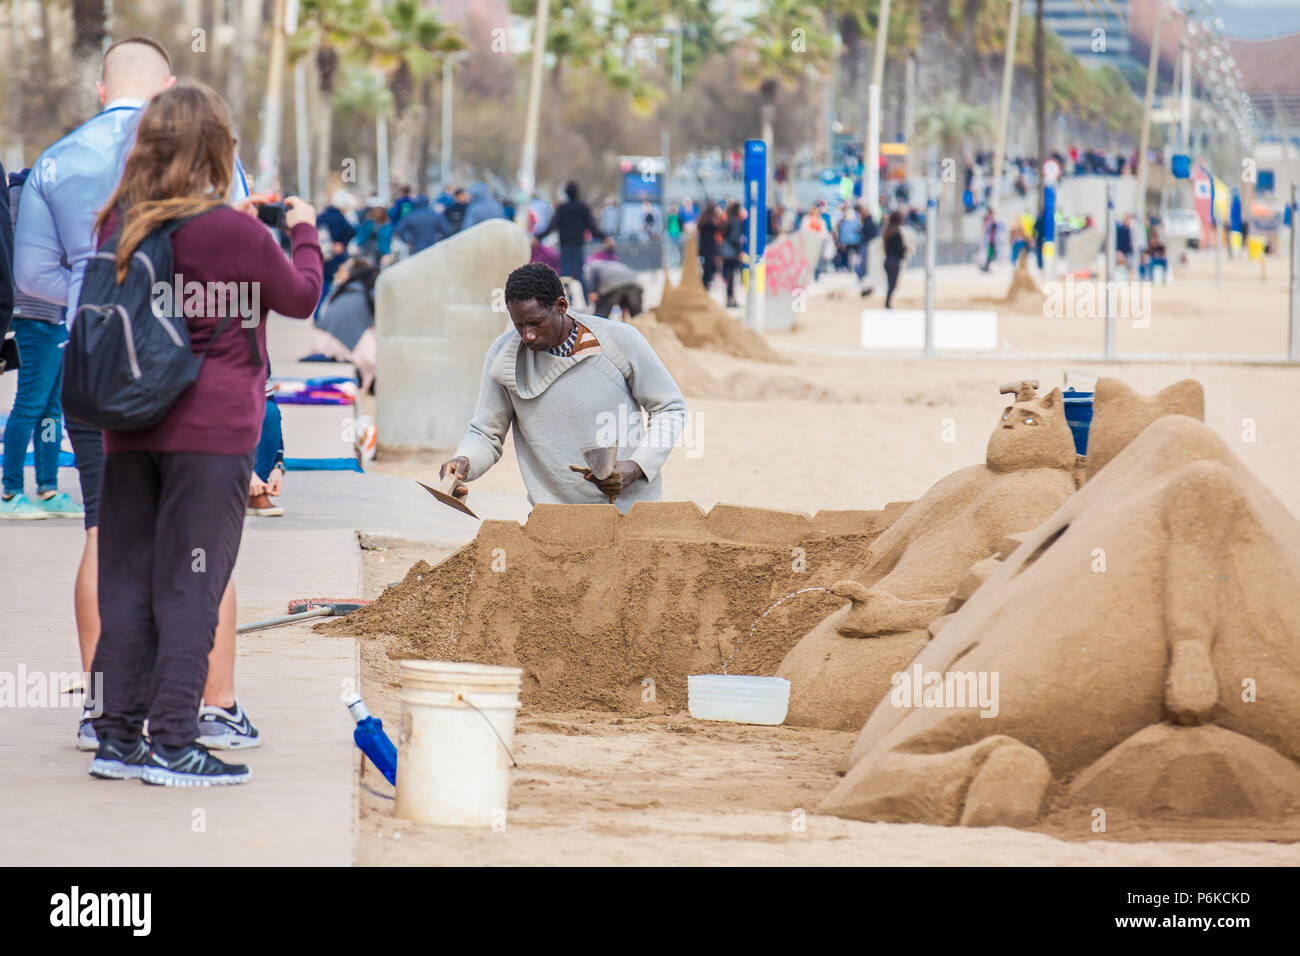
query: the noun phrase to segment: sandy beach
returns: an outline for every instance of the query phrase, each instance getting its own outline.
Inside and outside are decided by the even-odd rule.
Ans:
[[[683,711],[640,717],[596,711],[534,712],[526,707],[520,719],[508,828],[502,833],[421,826],[391,816],[390,787],[370,767],[362,794],[358,861],[374,865],[441,862],[710,864],[1254,865],[1300,863],[1300,824],[1258,830],[1247,824],[1113,819],[1105,834],[1092,833],[1088,818],[1046,819],[1030,831],[854,822],[811,812],[835,785],[855,733],[804,728],[743,726],[694,721]],[[789,363],[778,365],[690,349],[719,386],[710,397],[687,396],[694,421],[664,470],[665,499],[693,501],[705,510],[720,502],[809,513],[829,509],[875,509],[920,497],[932,484],[957,469],[982,461],[989,434],[1008,398],[997,393],[1000,383],[1037,377],[1046,389],[1066,382],[1086,391],[1097,376],[1116,376],[1144,394],[1191,376],[1204,384],[1207,423],[1292,514],[1300,512],[1300,488],[1291,477],[1300,466],[1294,369],[1268,365],[1170,361],[1105,362],[1050,357],[1098,350],[1102,324],[1097,318],[1050,318],[1021,302],[998,310],[1003,353],[976,359],[895,358],[864,354],[856,347],[861,308],[878,303],[831,279],[793,332],[768,337]],[[1286,347],[1286,288],[1275,260],[1270,281],[1260,282],[1258,263],[1224,262],[1223,288],[1215,288],[1212,258],[1195,255],[1173,285],[1152,289],[1150,328],[1119,323],[1119,351],[1144,353],[1282,355]],[[366,698],[386,725],[398,719],[397,668],[382,638],[361,640]],[[941,308],[986,308],[1010,280],[1009,268],[988,276],[959,266],[942,271],[938,301]],[[411,542],[365,553],[367,590],[376,596],[418,559],[436,564],[453,550]],[[444,454],[387,451],[369,469],[377,473],[428,479]],[[524,494],[510,445],[502,461],[471,488]],[[898,305],[921,307],[920,273],[907,273]]]

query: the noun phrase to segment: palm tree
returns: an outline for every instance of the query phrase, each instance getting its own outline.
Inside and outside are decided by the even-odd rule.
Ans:
[[[762,137],[771,156],[772,132],[777,96],[781,88],[793,86],[811,71],[821,72],[830,60],[830,37],[823,31],[824,23],[815,4],[809,0],[764,0],[757,14],[747,20],[753,30],[749,39],[751,55],[742,70],[742,79],[759,90],[761,98]]]
[[[559,92],[566,69],[570,66],[581,68],[589,65],[606,46],[598,28],[589,3],[584,0],[549,0],[546,52],[553,60],[550,76],[552,90]],[[536,0],[511,0],[511,10],[515,15],[532,18],[536,10]]]
[[[386,73],[395,108],[393,165],[398,180],[422,191],[427,170],[416,169],[419,132],[424,128],[424,100],[415,98],[415,82],[427,79],[441,64],[441,57],[465,49],[464,42],[444,26],[435,14],[424,9],[418,0],[395,0],[382,9],[390,31],[385,40],[377,49],[376,62]]]
[[[314,53],[319,92],[319,113],[316,119],[317,142],[313,176],[313,187],[317,196],[323,196],[332,165],[331,157],[333,128],[334,98],[342,58],[363,55],[381,41],[387,28],[385,22],[371,7],[368,0],[301,0],[299,28],[289,40],[288,55],[291,63],[310,53]]]
[[[969,105],[950,89],[936,101],[920,110],[916,118],[916,135],[919,142],[937,144],[946,157],[955,160],[961,157],[967,138],[989,134],[993,128],[992,115],[986,108]],[[962,185],[959,179],[953,178],[953,240],[962,240],[963,206],[961,199]]]

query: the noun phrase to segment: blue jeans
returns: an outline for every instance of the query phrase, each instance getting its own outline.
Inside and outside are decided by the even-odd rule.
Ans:
[[[272,470],[277,460],[283,455],[283,443],[280,412],[277,405],[273,399],[268,399],[260,436],[255,455],[255,472],[263,482],[268,481]]]
[[[24,461],[29,442],[35,437],[34,458],[38,493],[57,490],[59,452],[62,438],[62,417],[61,394],[63,348],[68,338],[66,326],[32,319],[15,318],[12,324],[22,363],[19,370],[14,405],[4,430],[3,479],[4,495],[15,494],[24,490]]]

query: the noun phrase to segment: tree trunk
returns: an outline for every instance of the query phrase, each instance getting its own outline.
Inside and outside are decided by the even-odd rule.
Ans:
[[[78,124],[97,111],[100,105],[96,91],[105,35],[105,0],[73,0],[72,7],[74,33],[70,69],[72,84],[68,101],[71,108],[71,125]]]
[[[963,14],[963,55],[960,62],[960,86],[963,101],[972,102],[971,90],[973,83],[973,75],[978,56],[976,48],[976,30],[978,17],[984,0],[965,0]]]
[[[316,121],[317,135],[317,152],[313,181],[315,185],[315,197],[319,199],[327,196],[329,175],[333,172],[331,159],[332,151],[332,109],[333,91],[325,88],[322,83],[319,96],[319,114]]]
[[[23,66],[24,50],[20,35],[24,33],[22,17],[23,8],[19,2],[10,2],[9,7],[9,29],[10,47],[9,54],[10,80],[8,84],[9,105],[8,118],[11,133],[4,160],[7,170],[18,171],[26,165],[24,145],[24,107],[26,83],[26,73]],[[0,187],[7,188],[7,184],[0,184]]]
[[[420,138],[418,168],[418,192],[427,191],[428,183],[428,171],[431,161],[431,118],[433,114],[432,105],[432,76],[425,76],[421,82],[421,93],[420,100],[423,112],[420,133]]]
[[[404,111],[394,116],[390,131],[390,180],[395,191],[398,186],[406,185],[411,187],[413,192],[419,192],[419,184],[423,182],[423,176],[417,168],[418,161],[420,132],[425,126],[423,105],[419,103],[409,103]]]
[[[1046,143],[1047,139],[1045,49],[1044,0],[1037,0],[1034,49],[1035,81],[1035,101],[1037,136],[1037,161],[1039,168],[1037,191],[1038,211],[1042,213],[1044,201],[1044,184],[1042,174],[1042,165],[1046,158]]]

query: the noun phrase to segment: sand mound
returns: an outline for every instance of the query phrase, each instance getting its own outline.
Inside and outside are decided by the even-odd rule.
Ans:
[[[763,336],[731,316],[707,294],[702,283],[696,237],[692,233],[683,250],[682,278],[678,285],[666,285],[660,304],[654,313],[659,322],[669,326],[684,345],[766,362],[783,362],[787,361],[774,350]]]
[[[672,376],[684,395],[691,397],[707,398],[721,395],[724,391],[712,374],[690,353],[670,326],[658,321],[653,313],[643,313],[627,322],[642,333]]]
[[[822,591],[800,595],[773,611],[749,637],[756,620],[773,603],[801,587],[824,586],[865,566],[869,545],[907,506],[894,504],[881,511],[820,512],[815,516],[719,504],[706,514],[691,502],[640,502],[625,515],[606,505],[538,505],[525,524],[485,520],[475,540],[435,567],[421,561],[371,605],[321,629],[384,639],[389,656],[507,664],[524,668],[523,704],[533,710],[593,709],[642,714],[685,707],[687,675],[719,672],[723,660],[734,653],[729,672],[770,674],[798,637],[844,602]]]
[[[1075,799],[1108,797],[1146,810],[1168,800],[1175,785],[1190,778],[1186,761],[1226,782],[1222,794],[1210,794],[1203,785],[1172,809],[1243,818],[1300,802],[1300,778],[1289,770],[1300,757],[1300,643],[1300,525],[1209,428],[1190,417],[1171,415],[1158,418],[1025,539],[911,663],[907,677],[872,713],[849,757],[849,772],[819,810],[857,819],[954,824],[1027,826],[1062,805],[1061,789],[1077,779]],[[1176,727],[1216,727],[1248,739],[1257,747],[1205,731],[1195,736],[1173,733]],[[1280,791],[1266,793],[1243,779],[1265,771]]]
[[[720,380],[710,373],[682,342],[670,326],[658,321],[654,313],[644,313],[628,322],[646,338],[686,396],[698,398],[726,398],[734,400],[806,400],[836,402],[854,402],[863,400],[858,393],[846,393],[793,376],[772,376],[737,370]]]

